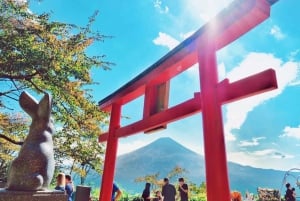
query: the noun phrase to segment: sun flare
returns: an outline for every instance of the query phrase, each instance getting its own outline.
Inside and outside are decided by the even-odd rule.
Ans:
[[[187,0],[186,3],[186,5],[187,9],[190,13],[196,20],[200,20],[204,22],[208,22],[211,19],[221,10],[227,7],[233,0]]]

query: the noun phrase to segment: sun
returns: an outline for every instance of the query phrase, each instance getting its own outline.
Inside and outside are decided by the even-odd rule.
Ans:
[[[186,0],[186,2],[185,4],[187,8],[186,8],[192,17],[199,21],[199,20],[203,22],[207,22],[213,18],[219,12],[223,9],[227,7],[233,0]]]

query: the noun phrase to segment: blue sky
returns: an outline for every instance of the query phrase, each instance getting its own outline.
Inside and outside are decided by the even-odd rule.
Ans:
[[[287,170],[294,167],[300,168],[300,46],[300,26],[298,25],[300,2],[295,0],[281,0],[273,6],[270,18],[234,42],[217,52],[219,77],[220,81],[228,77],[231,82],[262,71],[270,67],[276,70],[279,89],[223,106],[224,129],[226,137],[227,159],[231,161],[256,167]],[[44,0],[40,3],[32,0],[30,8],[33,12],[52,11],[52,19],[84,26],[95,10],[101,11],[93,27],[105,35],[113,36],[113,38],[105,40],[104,43],[94,44],[87,52],[92,55],[105,54],[107,60],[117,64],[109,71],[93,70],[92,74],[95,81],[101,84],[93,87],[95,101],[99,101],[115,91],[151,65],[208,21],[212,17],[229,4],[233,0],[132,0],[128,1],[120,0],[107,1],[59,0]],[[167,129],[150,135],[140,134],[120,139],[119,148],[119,155],[131,151],[147,144],[161,137],[170,137],[182,144],[199,153],[203,154],[202,123],[201,113],[168,125]],[[198,72],[196,66],[191,68],[179,76],[171,80],[170,106],[175,105],[192,97],[194,92],[199,91]],[[142,117],[143,96],[123,107],[122,115],[130,117],[122,120],[122,126],[138,120]]]

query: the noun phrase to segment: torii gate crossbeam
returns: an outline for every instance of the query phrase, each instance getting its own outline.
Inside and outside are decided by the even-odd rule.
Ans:
[[[216,53],[218,50],[229,44],[268,18],[270,14],[270,7],[278,0],[236,0],[227,8],[221,12],[212,20],[201,28],[191,36],[146,70],[131,81],[109,96],[99,102],[100,108],[111,113],[109,131],[99,136],[99,142],[107,141],[107,148],[105,157],[100,196],[99,201],[110,201],[114,174],[118,142],[118,138],[128,136],[140,132],[147,132],[158,128],[165,127],[169,123],[201,111],[203,116],[204,149],[206,170],[207,196],[207,201],[215,201],[230,200],[230,194],[227,167],[226,152],[221,109],[221,105],[230,102],[270,90],[277,88],[277,84],[275,71],[271,69],[265,71],[231,83],[227,79],[219,83],[217,74]],[[193,98],[168,109],[169,80],[176,76],[196,63],[199,63],[199,73],[201,92],[196,92]],[[144,113],[142,119],[129,125],[121,127],[120,122],[122,106],[144,94]]]

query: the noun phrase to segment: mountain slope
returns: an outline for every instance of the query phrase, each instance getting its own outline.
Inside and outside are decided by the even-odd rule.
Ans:
[[[160,178],[164,178],[176,165],[187,170],[185,177],[194,183],[199,184],[205,180],[205,172],[204,157],[190,150],[169,138],[161,138],[146,146],[124,155],[118,157],[115,175],[115,180],[127,191],[132,193],[135,192],[140,192],[143,190],[144,184],[133,182],[138,177],[153,174],[159,172]],[[282,183],[284,172],[280,171],[263,169],[240,165],[235,163],[229,162],[228,165],[231,190],[238,190],[244,192],[248,190],[252,192],[256,192],[257,187],[261,187],[276,188],[280,190]]]
[[[161,178],[165,177],[175,166],[179,166],[188,170],[187,177],[195,177],[195,176],[199,179],[204,180],[204,168],[203,157],[190,150],[187,149],[181,145],[174,141],[169,138],[162,138],[144,147],[132,152],[118,157],[115,177],[118,182],[122,184],[125,184],[129,191],[134,190],[138,184],[134,182],[135,178],[149,174],[160,173]],[[194,167],[197,167],[197,171],[188,171],[193,169]]]

